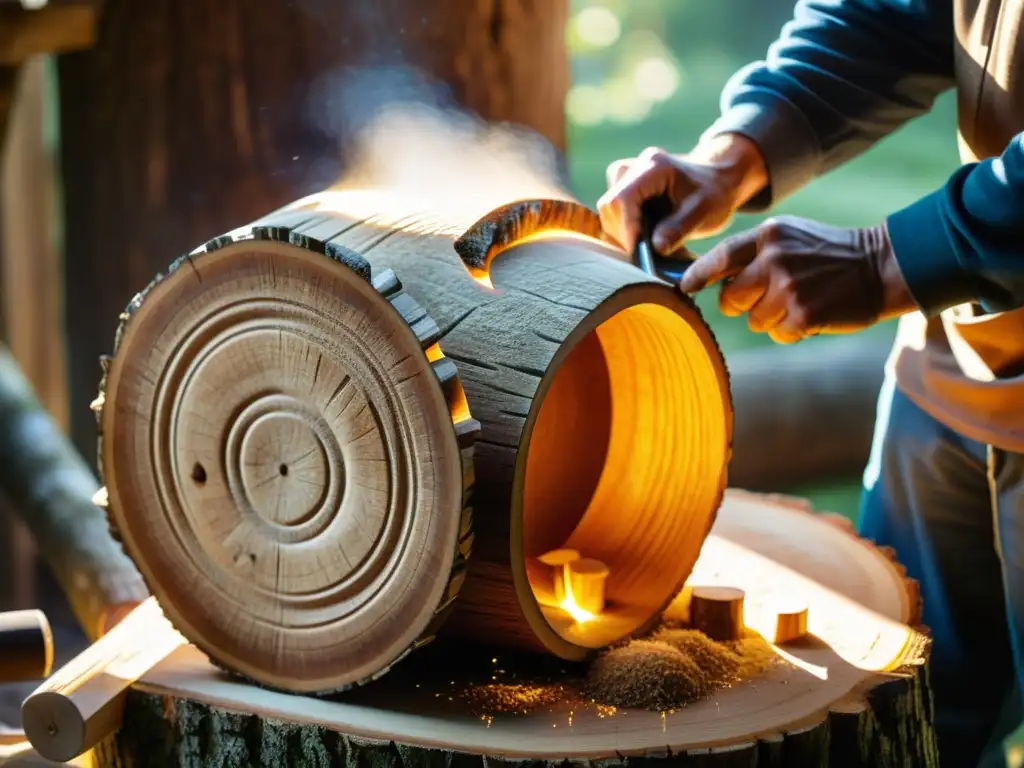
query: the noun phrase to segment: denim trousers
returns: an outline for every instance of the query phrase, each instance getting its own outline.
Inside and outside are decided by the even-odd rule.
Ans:
[[[874,445],[864,478],[860,523],[862,537],[894,547],[909,576],[919,580],[923,599],[923,623],[930,628],[933,641],[930,674],[941,765],[945,768],[975,768],[983,752],[1004,734],[997,733],[1006,702],[1018,701],[1022,668],[1021,640],[1024,635],[1024,455],[1008,453],[969,439],[948,428],[920,409],[887,378],[879,399]]]

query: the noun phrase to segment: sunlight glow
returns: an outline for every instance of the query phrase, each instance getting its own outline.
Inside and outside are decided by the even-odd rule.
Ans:
[[[560,606],[565,611],[572,617],[577,624],[584,624],[593,620],[596,618],[595,614],[589,612],[578,605],[572,592],[572,587],[570,582],[566,580],[564,585],[565,591],[565,596]]]
[[[649,101],[660,102],[669,99],[678,89],[680,82],[680,73],[675,63],[669,59],[661,56],[652,56],[640,61],[634,70],[634,81],[638,93]]]
[[[885,671],[898,667],[905,652],[915,643],[917,635],[910,627],[881,615],[781,564],[713,532],[707,539],[689,583],[738,587],[746,592],[744,623],[757,631],[757,619],[763,604],[771,602],[776,594],[784,594],[808,604],[808,632],[830,646],[837,655],[849,664],[863,670]],[[735,563],[744,563],[742,572],[735,569]],[[772,585],[772,594],[765,593],[765,585]]]
[[[571,122],[578,125],[589,126],[600,124],[606,118],[605,97],[603,89],[594,85],[579,84],[572,87],[567,94],[565,107],[568,118]]]
[[[573,20],[574,31],[579,38],[588,45],[597,48],[604,48],[613,44],[619,39],[621,32],[621,25],[618,18],[610,9],[599,6],[590,6],[579,12]]]
[[[607,116],[610,121],[621,124],[634,124],[643,121],[649,114],[653,103],[639,94],[634,79],[622,77],[609,81],[604,90],[604,96],[606,104]]]

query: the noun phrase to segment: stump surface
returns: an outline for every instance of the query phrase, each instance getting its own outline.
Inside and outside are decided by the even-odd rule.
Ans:
[[[617,765],[644,755],[647,759],[676,758],[684,765],[741,766],[841,765],[846,766],[937,766],[926,664],[928,647],[924,636],[907,625],[917,621],[916,591],[887,553],[789,503],[730,491],[694,572],[694,584],[734,585],[745,590],[749,614],[781,592],[804,599],[809,607],[809,639],[777,650],[789,663],[678,711],[664,713],[553,704],[526,716],[498,715],[483,719],[467,710],[450,682],[410,665],[372,685],[330,702],[261,691],[221,675],[196,649],[184,649],[144,677],[129,698],[124,729],[100,751],[104,761],[133,758],[135,765],[322,764],[343,760],[362,765],[496,765],[522,761]]]

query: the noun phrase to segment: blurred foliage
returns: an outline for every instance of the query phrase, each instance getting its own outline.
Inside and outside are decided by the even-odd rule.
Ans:
[[[762,58],[792,12],[793,0],[573,0],[568,35],[574,81],[566,103],[571,135],[569,159],[574,191],[583,201],[593,205],[605,189],[605,167],[615,159],[634,156],[648,146],[659,146],[674,152],[685,152],[719,114],[719,94],[730,76],[745,64]],[[845,226],[871,225],[941,185],[958,164],[954,100],[947,94],[928,116],[915,121],[859,158],[814,183],[781,204],[777,210]],[[773,343],[766,335],[750,333],[743,318],[726,318],[717,311],[717,293],[711,289],[698,298],[727,355],[739,349]],[[816,504],[853,516],[856,511],[860,478],[851,478],[845,483],[793,490],[810,496]],[[882,344],[890,343],[894,329],[891,323],[868,330]],[[740,215],[729,231],[752,227],[760,218]],[[693,244],[698,254],[713,245],[713,239]]]

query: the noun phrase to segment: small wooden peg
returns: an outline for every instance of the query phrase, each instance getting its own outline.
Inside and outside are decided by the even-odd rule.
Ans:
[[[550,551],[536,559],[544,568],[531,570],[531,583],[535,582],[532,574],[536,572],[536,578],[538,582],[537,586],[547,599],[540,602],[550,602],[554,606],[560,606],[565,599],[565,565],[581,558],[580,554],[577,550],[564,548]]]
[[[808,622],[808,607],[805,602],[794,600],[783,601],[767,606],[773,617],[772,626],[774,636],[765,638],[774,644],[782,644],[791,642],[801,639],[807,634]]]
[[[745,593],[739,589],[727,587],[697,586],[692,589],[690,604],[691,626],[714,640],[721,642],[739,640],[744,634],[743,610]]]
[[[565,566],[565,580],[574,602],[581,609],[591,614],[597,615],[603,612],[605,601],[605,587],[609,571],[608,567],[601,561],[589,558],[582,558],[568,562]]]

